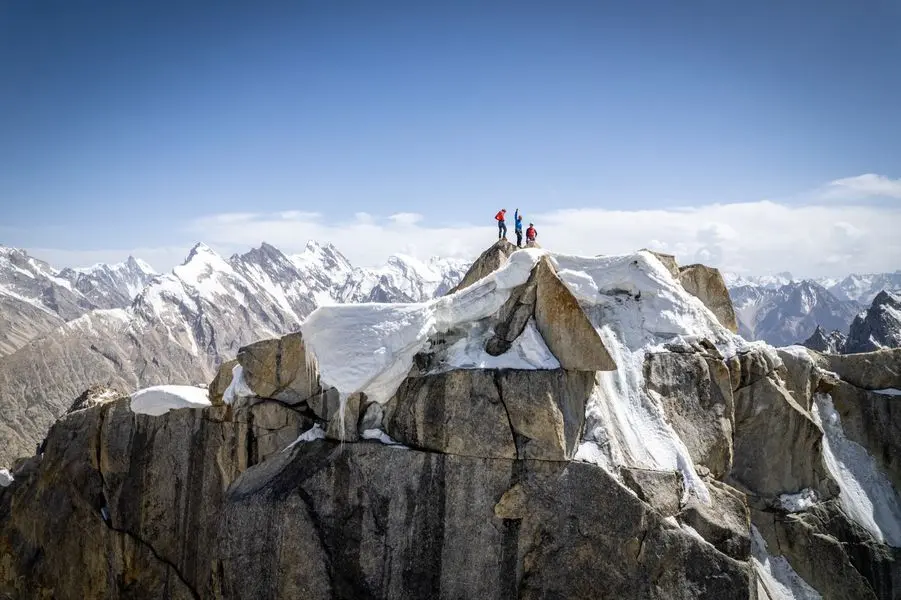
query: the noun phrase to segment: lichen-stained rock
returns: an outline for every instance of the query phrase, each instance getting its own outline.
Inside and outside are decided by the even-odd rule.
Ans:
[[[223,363],[217,371],[216,375],[209,385],[208,390],[210,402],[214,406],[218,406],[223,404],[223,395],[231,383],[233,378],[233,369],[238,363],[237,359],[233,359]]]
[[[547,257],[542,257],[536,265],[534,273],[536,285],[535,318],[537,329],[563,369],[587,371],[614,371],[617,367],[600,337],[574,296],[557,275],[553,266]]]
[[[291,453],[246,472],[229,491],[220,530],[225,551],[220,564],[221,585],[230,597],[381,598],[557,598],[748,599],[753,581],[748,564],[732,559],[672,524],[627,490],[602,469],[583,463],[486,459],[395,449],[374,443],[343,445],[318,442],[297,446]],[[259,540],[275,540],[267,546]]]
[[[818,365],[825,369],[835,372],[842,380],[862,389],[877,390],[892,388],[901,389],[901,347],[857,354],[831,355],[822,355],[811,351]]]
[[[840,380],[830,391],[833,404],[841,419],[842,428],[846,437],[863,446],[885,471],[896,488],[901,490],[901,396],[882,394],[861,389]]]
[[[480,255],[464,276],[460,283],[449,291],[447,296],[464,289],[497,270],[506,263],[510,255],[519,249],[515,245],[505,239],[501,239]]]
[[[501,398],[494,371],[486,370],[455,370],[444,373],[406,379],[386,407],[385,424],[387,434],[403,444],[451,454],[481,457],[516,458],[516,449],[507,412]]]
[[[238,351],[237,360],[242,366],[246,383],[260,397],[274,399],[292,404],[300,403],[320,391],[318,377],[308,368],[303,340],[301,333],[293,333],[280,338],[264,340],[243,347]]]
[[[745,495],[725,484],[713,479],[707,479],[706,483],[712,500],[707,504],[699,500],[694,496],[689,496],[687,503],[677,517],[679,521],[692,527],[705,539],[722,552],[738,560],[747,560],[750,555],[750,518]]]
[[[828,473],[823,459],[822,444],[823,432],[814,422],[807,410],[798,404],[775,373],[776,362],[765,350],[756,349],[738,355],[742,386],[734,393],[735,421],[733,444],[734,456],[730,479],[745,489],[765,498],[772,498],[783,493],[794,493],[805,488],[817,490],[820,498],[832,498],[839,490]]]
[[[720,322],[724,326],[734,333],[738,333],[738,327],[733,305],[723,278],[718,269],[699,264],[680,267],[678,279],[687,292],[699,298],[714,314]]]
[[[501,400],[506,408],[517,449],[517,457],[523,459],[564,460],[573,458],[581,440],[584,422],[585,407],[595,382],[595,374],[590,372],[556,370],[503,370],[498,372],[497,377]]]
[[[733,395],[729,370],[723,361],[693,353],[660,352],[648,354],[645,359],[644,376],[647,391],[651,398],[662,406],[669,422],[685,444],[695,464],[706,466],[718,478],[727,474],[732,466],[733,452],[732,444],[734,413]]]

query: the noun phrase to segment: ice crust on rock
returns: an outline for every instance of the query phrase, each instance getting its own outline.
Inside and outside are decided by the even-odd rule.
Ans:
[[[293,442],[284,448],[281,452],[286,452],[298,444],[311,442],[318,440],[325,439],[326,433],[324,429],[317,423],[312,426],[311,428],[304,432]]]
[[[0,487],[6,487],[10,486],[13,482],[14,478],[8,469],[2,468],[0,471]]]
[[[239,404],[244,399],[256,396],[255,392],[249,387],[243,374],[243,368],[240,364],[236,364],[232,370],[232,380],[223,394],[223,402],[226,404]]]
[[[788,560],[781,556],[772,556],[769,552],[765,541],[755,526],[751,524],[751,559],[756,574],[771,600],[821,600],[822,596],[799,575],[791,566]]]
[[[812,507],[819,501],[815,490],[807,488],[795,494],[781,494],[778,499],[778,506],[784,510],[792,513],[805,511]]]
[[[811,411],[813,419],[824,430],[823,453],[827,468],[840,487],[839,502],[848,516],[872,534],[876,540],[897,547],[901,547],[901,499],[890,481],[863,447],[845,437],[839,414],[835,409],[830,394],[817,394]]]
[[[133,413],[160,416],[173,409],[189,408],[200,409],[211,406],[207,389],[193,386],[177,385],[159,385],[140,390],[131,395],[131,401],[130,406]]]

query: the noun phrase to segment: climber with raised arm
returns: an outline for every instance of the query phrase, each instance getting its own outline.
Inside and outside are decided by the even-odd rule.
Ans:
[[[506,209],[501,209],[494,218],[498,221],[498,226],[499,232],[498,239],[502,238],[506,239],[507,230],[505,220]]]
[[[517,208],[514,215],[514,222],[515,232],[517,240],[516,244],[518,248],[522,248],[522,239],[523,231],[522,220],[522,216]]]

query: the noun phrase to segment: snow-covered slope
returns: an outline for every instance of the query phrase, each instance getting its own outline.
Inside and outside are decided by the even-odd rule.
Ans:
[[[830,287],[829,291],[841,300],[850,300],[865,305],[869,305],[882,290],[893,291],[901,291],[901,270],[890,273],[860,274],[851,274]]]
[[[100,263],[87,268],[72,269],[68,268],[59,272],[59,276],[71,282],[74,288],[88,299],[98,308],[119,308],[127,306],[157,274],[149,264],[130,256],[126,261],[114,264]]]
[[[339,298],[342,302],[421,302],[444,294],[461,280],[469,266],[469,261],[433,257],[427,262],[403,255],[392,255],[385,266],[374,268],[358,268],[354,269],[340,291]]]

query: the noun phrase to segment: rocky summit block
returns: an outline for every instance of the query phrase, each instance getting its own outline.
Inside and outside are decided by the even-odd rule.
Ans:
[[[687,292],[699,298],[707,308],[711,310],[722,325],[734,333],[738,333],[738,326],[736,317],[729,293],[724,280],[718,269],[699,264],[680,267],[678,279]]]
[[[238,351],[237,360],[242,367],[246,383],[259,397],[274,399],[291,404],[297,404],[320,392],[318,377],[308,369],[305,349],[301,333],[293,333],[280,338],[263,340],[243,347]]]
[[[580,441],[584,422],[585,405],[594,384],[595,376],[589,372],[575,372],[559,370],[458,370],[406,379],[386,408],[384,422],[387,435],[405,444],[448,454],[486,458],[521,458],[551,460],[566,460],[573,457]]]
[[[500,239],[494,244],[479,256],[466,273],[460,283],[448,291],[447,295],[453,294],[470,286],[481,279],[496,271],[507,262],[509,256],[518,250],[517,246],[505,239]]]
[[[892,388],[901,390],[901,348],[893,348],[855,354],[831,355],[823,355],[810,351],[816,362],[821,368],[834,372],[844,381],[861,389],[878,390]]]

